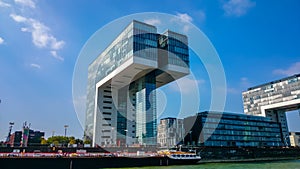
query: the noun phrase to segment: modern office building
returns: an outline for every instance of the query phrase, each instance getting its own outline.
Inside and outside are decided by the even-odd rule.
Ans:
[[[271,121],[271,119],[266,117],[253,116],[249,115],[233,113],[221,112],[201,112],[194,116],[188,117],[184,119],[185,136],[184,141],[185,145],[208,146],[251,146],[255,147],[278,146],[283,146],[283,142],[280,136],[281,131],[280,130],[279,123]]]
[[[300,132],[290,132],[290,138],[291,146],[296,147],[300,147]]]
[[[104,51],[89,65],[88,72],[87,97],[85,131],[85,138],[92,140],[93,146],[105,146],[116,145],[118,146],[136,144],[147,145],[157,145],[156,93],[155,89],[184,76],[189,74],[189,56],[187,38],[185,35],[173,32],[168,30],[162,34],[157,34],[157,27],[137,21],[132,21]]]
[[[10,135],[10,140],[8,144],[12,147],[17,147],[21,146],[22,135],[22,131],[15,131],[14,133]]]
[[[244,110],[246,114],[258,116],[268,117],[272,119],[272,121],[279,122],[281,125],[281,137],[284,141],[286,146],[290,145],[288,125],[287,124],[286,112],[294,110],[300,109],[300,74],[296,74],[296,75],[281,79],[257,86],[249,88],[247,91],[243,92]]]
[[[158,126],[158,131],[157,142],[160,147],[165,147],[169,148],[174,147],[179,144],[181,144],[184,138],[185,131],[184,133],[183,119],[179,119],[168,117],[169,118],[164,118],[160,120],[160,122]]]

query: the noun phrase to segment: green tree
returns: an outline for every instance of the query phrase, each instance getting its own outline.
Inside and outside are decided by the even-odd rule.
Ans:
[[[83,140],[79,139],[74,140],[76,141],[76,144],[83,144]]]
[[[89,140],[84,140],[84,144],[91,144],[91,141]]]
[[[69,144],[76,144],[76,142],[75,138],[70,138]]]
[[[43,145],[48,144],[47,140],[45,138],[41,138],[41,144]]]

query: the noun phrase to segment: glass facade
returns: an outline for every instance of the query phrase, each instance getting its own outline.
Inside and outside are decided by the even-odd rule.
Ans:
[[[299,74],[297,75],[296,75],[279,80],[275,81],[265,84],[254,87],[249,88],[247,91],[243,92],[244,108],[245,113],[250,114],[256,115],[260,115],[262,114],[261,109],[262,106],[284,102],[293,100],[300,99],[300,74]]]
[[[156,96],[155,89],[176,79],[162,79],[156,80],[158,76],[166,74],[171,75],[163,71],[168,71],[167,69],[161,70],[160,65],[175,65],[188,69],[189,62],[187,42],[187,37],[178,33],[167,31],[162,35],[157,33],[157,27],[137,21],[132,21],[120,34],[90,65],[88,71],[87,99],[86,110],[85,138],[93,141],[93,145],[128,145],[136,143],[146,145],[157,145]],[[189,71],[183,72],[173,70],[177,78],[187,75]],[[116,87],[116,84],[122,84],[122,87]],[[161,43],[160,39],[164,39],[165,43]],[[162,49],[165,53],[159,53]],[[127,81],[124,78],[132,78]]]
[[[300,108],[300,74],[296,74],[296,75],[288,77],[278,80],[274,81],[254,87],[249,88],[247,91],[243,92],[244,112],[247,114],[268,117],[272,119],[272,121],[279,122],[281,126],[281,133],[280,137],[284,140],[286,146],[290,146],[289,132],[287,123],[286,112],[289,111],[296,110]]]
[[[185,144],[189,145],[210,146],[239,146],[243,147],[250,146],[260,147],[269,146],[282,146],[284,145],[280,136],[280,124],[276,122],[272,122],[270,118],[255,116],[233,113],[207,112],[201,112],[195,116],[189,117],[184,119],[185,128],[186,132],[186,136],[184,140]],[[188,125],[192,123],[193,125]]]
[[[168,30],[162,35],[159,36],[159,42],[160,46],[162,49],[166,49],[168,51],[168,55],[167,60],[168,60],[168,64],[176,65],[185,67],[186,66],[190,67],[189,66],[189,60],[187,36],[173,32]]]

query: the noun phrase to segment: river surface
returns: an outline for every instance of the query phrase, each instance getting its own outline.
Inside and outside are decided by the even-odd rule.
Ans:
[[[147,169],[151,169],[155,168],[160,169],[206,169],[300,169],[300,159],[298,160],[285,160],[281,161],[263,162],[248,162],[228,163],[209,163],[193,165],[177,166],[173,166],[155,167],[140,167],[138,168]],[[129,169],[138,169],[136,168],[126,168]]]

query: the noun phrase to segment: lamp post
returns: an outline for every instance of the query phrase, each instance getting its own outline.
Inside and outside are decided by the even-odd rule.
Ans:
[[[65,138],[67,134],[67,129],[69,126],[68,125],[64,125],[65,131]]]
[[[114,129],[116,128],[112,127],[111,130],[112,137],[110,138],[112,138],[111,141],[111,146],[115,145],[114,144],[114,137],[115,139],[114,135],[115,131],[114,133],[115,130]]]
[[[191,136],[192,131],[190,129],[189,133],[190,137],[190,144],[192,147],[192,134]]]
[[[128,130],[126,129],[124,131],[125,133],[124,144],[127,148],[128,145],[127,144],[127,136],[128,132],[127,134]]]

